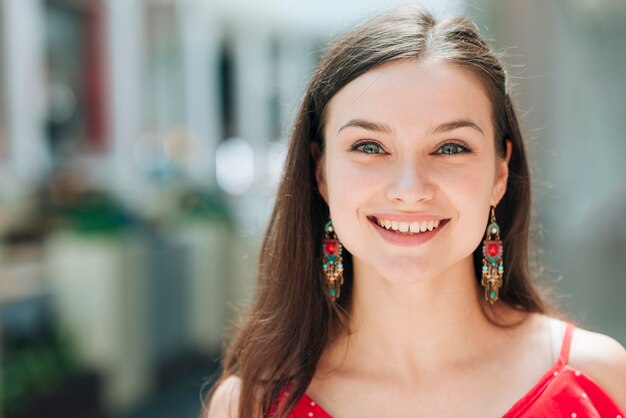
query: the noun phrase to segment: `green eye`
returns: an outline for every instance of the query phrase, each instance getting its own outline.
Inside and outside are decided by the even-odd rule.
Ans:
[[[436,154],[445,154],[452,155],[454,154],[470,152],[470,150],[466,147],[462,145],[455,143],[452,142],[444,144],[437,150]]]
[[[362,152],[368,154],[378,154],[382,153],[382,149],[381,145],[375,142],[367,141],[369,142],[362,142],[353,146],[351,151],[357,151]]]

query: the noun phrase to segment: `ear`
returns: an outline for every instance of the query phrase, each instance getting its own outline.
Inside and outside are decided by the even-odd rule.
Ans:
[[[491,205],[496,206],[500,201],[504,195],[506,191],[509,172],[509,164],[512,152],[512,144],[511,140],[506,140],[506,156],[502,159],[498,157],[496,165],[496,171],[497,173],[496,178],[492,192]]]
[[[313,140],[310,147],[315,166],[315,176],[318,190],[320,194],[328,205],[328,196],[326,180],[325,175],[325,157],[320,150],[319,143]]]

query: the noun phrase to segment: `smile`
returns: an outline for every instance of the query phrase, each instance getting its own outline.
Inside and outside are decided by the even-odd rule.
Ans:
[[[410,222],[399,222],[394,220],[390,220],[374,218],[379,226],[384,228],[388,230],[392,230],[407,235],[411,235],[428,231],[432,231],[441,225],[439,220],[435,220],[416,222],[408,223]]]
[[[379,219],[373,216],[369,216],[368,219],[384,239],[391,243],[399,245],[415,245],[425,243],[437,234],[449,221],[449,219],[435,220],[426,220],[419,222],[405,222],[393,220]]]

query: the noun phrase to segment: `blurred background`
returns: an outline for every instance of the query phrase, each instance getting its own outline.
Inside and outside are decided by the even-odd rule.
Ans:
[[[367,0],[318,1],[188,0],[0,0],[0,416],[10,417],[196,417],[213,373],[217,370],[229,321],[251,296],[258,248],[269,214],[285,154],[285,144],[303,88],[325,46],[335,36],[375,12],[401,2]],[[619,0],[514,0],[433,1],[421,2],[436,13],[463,13],[473,18],[484,35],[504,54],[516,86],[533,161],[535,215],[542,228],[540,263],[545,267],[540,281],[555,287],[560,305],[585,327],[608,334],[626,345],[626,59],[626,2]]]

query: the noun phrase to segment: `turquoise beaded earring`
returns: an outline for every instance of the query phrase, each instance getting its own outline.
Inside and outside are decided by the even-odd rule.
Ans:
[[[503,261],[503,243],[500,238],[500,228],[495,219],[495,207],[491,206],[490,222],[487,228],[483,245],[483,255],[482,278],[481,282],[485,289],[485,299],[492,304],[498,300],[500,287],[502,286],[504,270]]]
[[[333,303],[339,297],[341,285],[343,284],[343,271],[342,246],[335,233],[331,219],[326,224],[324,230],[322,267],[326,277],[326,291]]]

